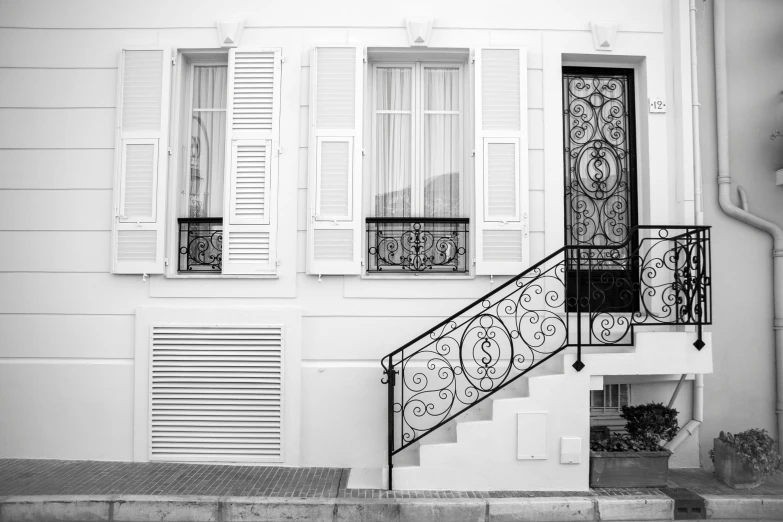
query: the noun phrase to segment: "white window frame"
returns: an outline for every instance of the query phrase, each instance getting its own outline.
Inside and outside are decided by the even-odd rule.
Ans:
[[[371,168],[367,170],[371,173],[369,217],[380,217],[375,207],[377,191],[377,175],[375,158],[377,154],[377,114],[396,113],[403,114],[409,112],[385,110],[379,112],[377,108],[377,95],[378,69],[389,68],[412,68],[411,95],[411,217],[424,217],[424,147],[423,143],[425,114],[452,114],[456,111],[424,111],[424,68],[445,68],[458,69],[459,73],[458,85],[460,89],[459,98],[459,145],[464,147],[465,127],[467,120],[465,116],[465,83],[464,78],[465,64],[458,62],[416,61],[386,62],[372,62],[372,72],[369,87],[372,93],[370,110],[371,118]],[[465,215],[466,178],[464,154],[460,151],[459,159],[460,184],[458,217],[470,217]]]

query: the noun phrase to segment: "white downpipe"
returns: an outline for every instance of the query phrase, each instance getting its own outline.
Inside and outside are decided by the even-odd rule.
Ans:
[[[714,33],[718,152],[718,187],[720,207],[727,215],[768,233],[773,237],[773,282],[776,382],[777,399],[776,406],[778,440],[783,436],[783,229],[776,224],[750,213],[747,209],[747,198],[743,196],[744,191],[740,188],[740,192],[743,208],[734,205],[730,199],[731,179],[729,168],[728,108],[726,53],[726,40],[725,31],[726,25],[725,0],[716,0],[714,4]]]
[[[698,71],[696,25],[696,7],[695,0],[689,0],[689,32],[690,54],[691,82],[693,148],[694,176],[694,195],[695,225],[700,226],[704,224],[703,213],[702,176],[700,134],[700,108],[698,88]],[[672,452],[683,443],[689,436],[693,434],[703,421],[703,391],[704,385],[703,374],[695,374],[692,398],[692,420],[687,423],[672,440],[664,446]],[[672,401],[676,396],[676,391]]]

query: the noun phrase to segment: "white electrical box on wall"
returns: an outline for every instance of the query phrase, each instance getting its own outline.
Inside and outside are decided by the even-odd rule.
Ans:
[[[581,463],[582,449],[582,439],[579,437],[561,437],[561,447],[560,464],[577,464]]]
[[[649,100],[649,113],[666,113],[666,103],[663,98],[655,97],[651,97]]]
[[[526,412],[517,414],[518,420],[518,451],[517,460],[523,460],[547,459],[547,412]]]

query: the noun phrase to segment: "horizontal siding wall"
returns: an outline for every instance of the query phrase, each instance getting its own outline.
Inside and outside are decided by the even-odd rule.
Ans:
[[[462,281],[424,280],[370,281],[354,278],[305,276],[308,177],[310,54],[312,45],[356,43],[374,46],[408,46],[403,18],[421,12],[418,0],[403,0],[374,11],[358,0],[341,0],[342,9],[316,1],[305,10],[283,3],[264,5],[248,0],[198,4],[185,15],[180,6],[146,0],[120,5],[87,0],[68,3],[35,0],[23,3],[0,3],[0,194],[0,243],[7,247],[0,261],[0,329],[0,409],[13,430],[0,430],[0,456],[131,460],[133,456],[133,376],[135,311],[141,306],[294,307],[302,309],[302,464],[369,467],[383,465],[385,423],[379,358],[505,281],[480,277]],[[216,45],[215,22],[240,14],[247,16],[242,45],[283,47],[280,178],[280,227],[281,277],[277,280],[169,280],[109,274],[118,51],[124,47],[164,45],[185,49]],[[543,8],[539,1],[523,0],[516,5],[520,16],[510,16],[499,8],[478,9],[468,0],[431,0],[428,4],[436,18],[431,47],[524,46],[528,53],[528,112],[531,263],[545,256],[545,233],[544,217],[547,205],[563,205],[546,201],[544,147],[563,145],[544,143],[544,117],[544,110],[542,41],[546,30],[586,32],[589,20],[619,20],[623,35],[663,32],[663,8],[660,0],[564,0],[555,8]],[[86,429],[102,441],[94,446],[79,434]]]

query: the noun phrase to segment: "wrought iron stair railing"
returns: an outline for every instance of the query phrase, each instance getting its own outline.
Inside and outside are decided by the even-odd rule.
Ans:
[[[582,346],[633,346],[635,327],[657,325],[694,326],[697,332],[696,349],[703,348],[702,325],[711,324],[710,227],[639,226],[632,229],[626,242],[615,246],[565,246],[383,358],[388,407],[388,488],[392,488],[392,457],[569,347],[576,347],[575,370],[583,370]]]

